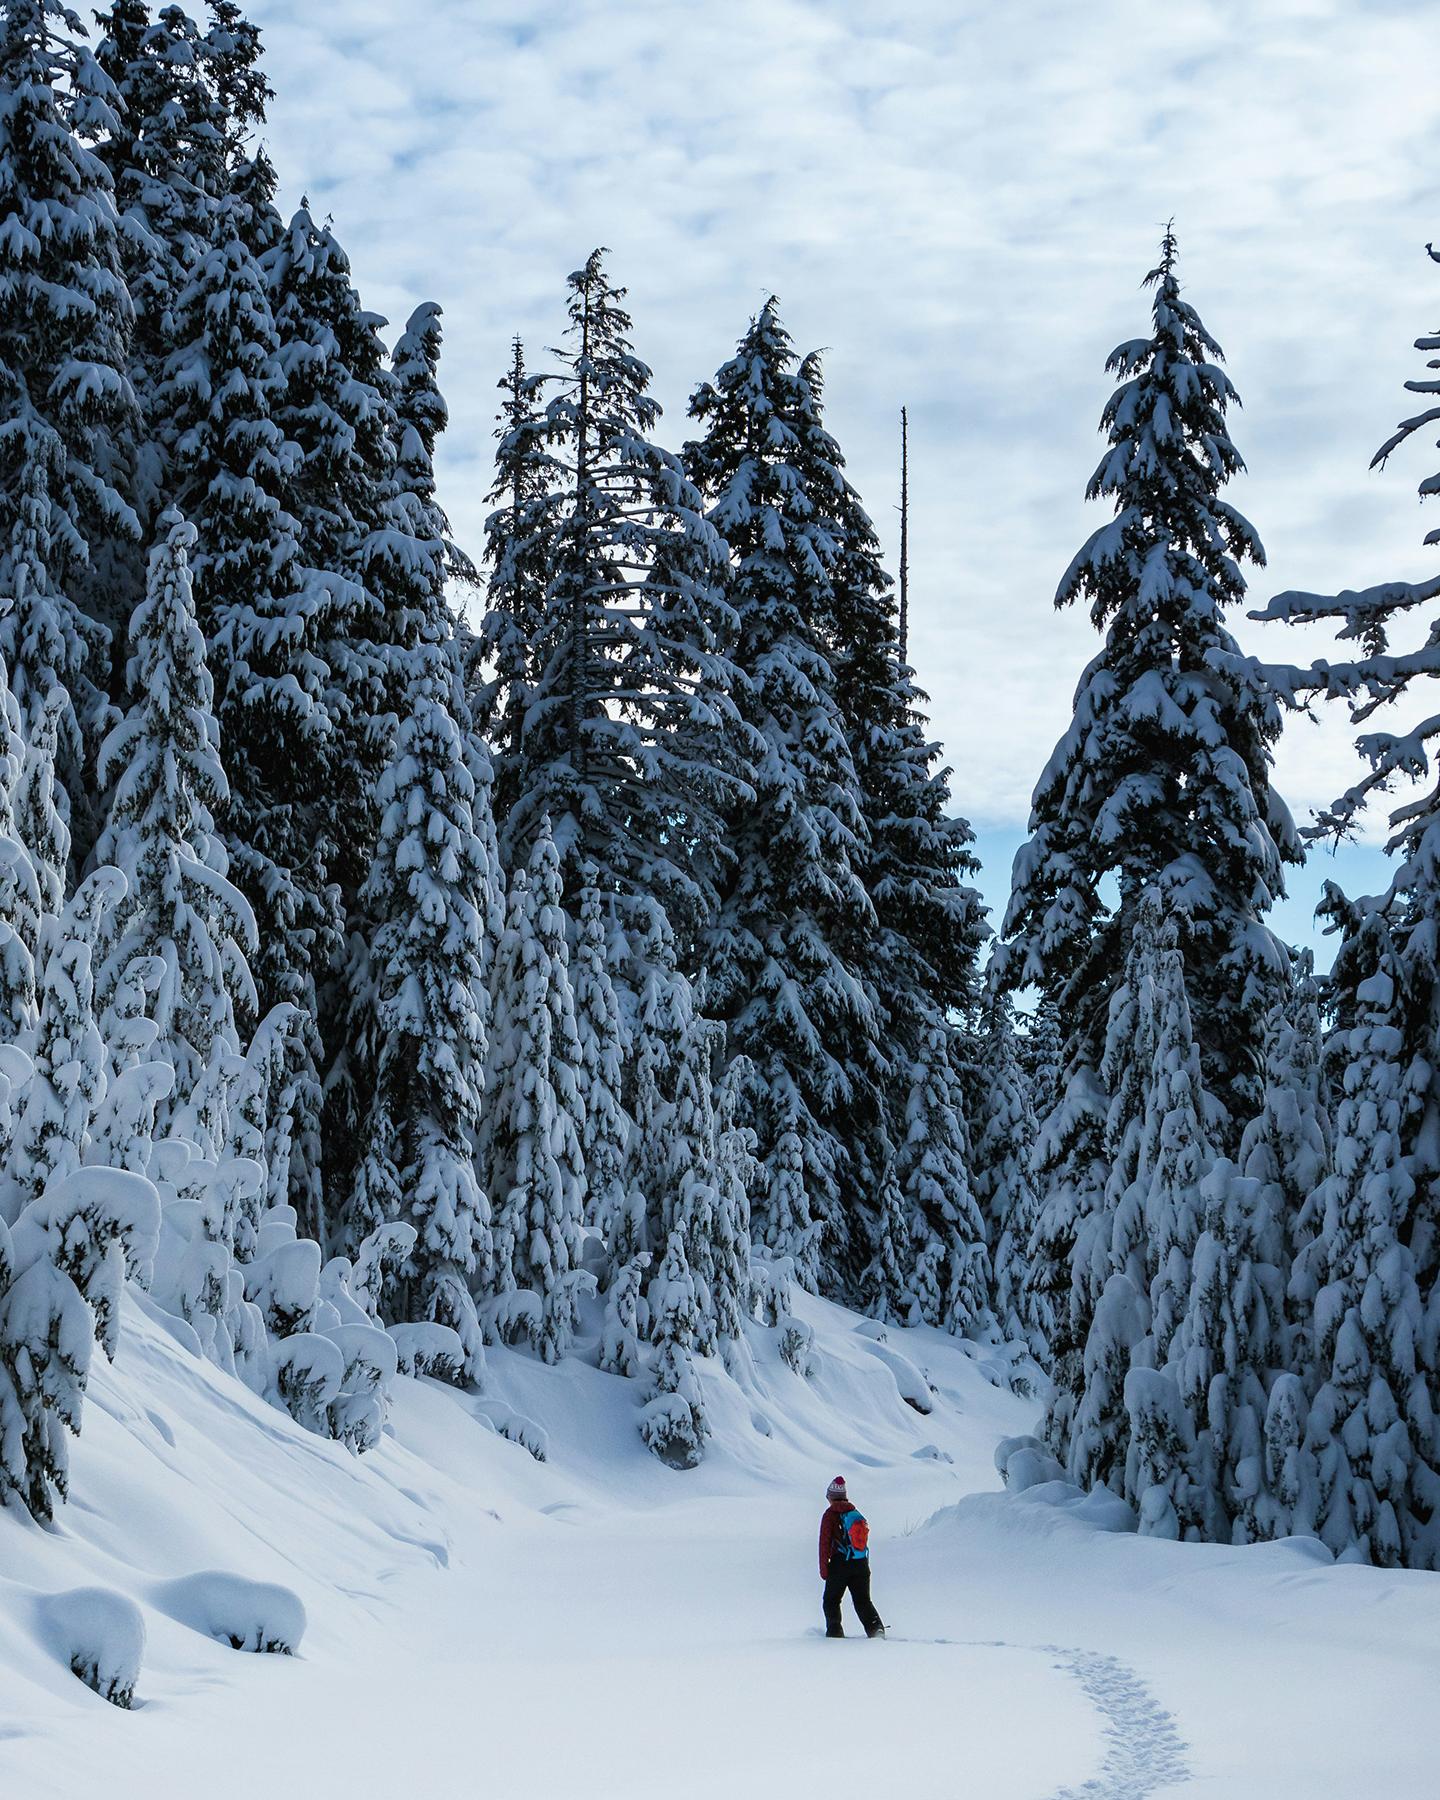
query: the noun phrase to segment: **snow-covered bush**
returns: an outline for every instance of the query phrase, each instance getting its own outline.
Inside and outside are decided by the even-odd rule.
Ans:
[[[814,1345],[814,1330],[807,1324],[790,1316],[780,1328],[777,1348],[782,1361],[797,1374],[808,1377],[814,1373],[814,1367],[811,1357]]]
[[[300,1597],[284,1585],[257,1581],[227,1571],[201,1571],[157,1585],[149,1595],[157,1608],[184,1625],[234,1649],[257,1653],[291,1655],[298,1650],[306,1628],[306,1613]]]
[[[1002,1439],[995,1449],[994,1462],[1008,1492],[1017,1493],[1048,1482],[1065,1480],[1065,1469],[1039,1439],[1033,1436],[1019,1436]]]
[[[612,1281],[606,1300],[600,1357],[600,1368],[625,1377],[636,1377],[643,1369],[642,1340],[645,1334],[645,1304],[642,1294],[644,1274],[651,1261],[649,1253],[641,1251],[635,1254],[622,1265]]]
[[[641,1414],[640,1431],[645,1443],[658,1458],[677,1468],[695,1467],[701,1459],[708,1429],[691,1353],[696,1325],[696,1300],[682,1236],[677,1232],[671,1235],[661,1267],[651,1283],[648,1298],[651,1320],[651,1338],[656,1348],[650,1396]]]
[[[0,1502],[16,1499],[39,1521],[52,1518],[54,1499],[68,1494],[68,1435],[79,1432],[92,1343],[98,1339],[107,1357],[113,1358],[118,1340],[120,1291],[126,1275],[148,1278],[159,1234],[159,1204],[154,1188],[142,1177],[111,1169],[79,1169],[54,1183],[22,1210],[12,1230],[0,1223]]]
[[[46,1596],[37,1604],[41,1633],[58,1659],[64,1662],[75,1675],[103,1699],[124,1710],[132,1708],[147,1641],[143,1615],[134,1601],[112,1590],[98,1587],[84,1587]]]
[[[387,1329],[396,1346],[398,1373],[413,1377],[428,1376],[451,1384],[461,1381],[466,1362],[465,1350],[457,1333],[448,1327],[430,1321],[393,1325]]]

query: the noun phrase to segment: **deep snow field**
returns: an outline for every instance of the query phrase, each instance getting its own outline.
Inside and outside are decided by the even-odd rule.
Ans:
[[[1001,1494],[993,1463],[996,1440],[1031,1429],[1037,1406],[992,1386],[959,1345],[939,1333],[877,1330],[834,1306],[798,1299],[816,1337],[811,1377],[794,1374],[757,1330],[757,1367],[742,1387],[709,1367],[704,1386],[715,1437],[699,1470],[677,1473],[648,1455],[635,1429],[637,1387],[571,1362],[551,1370],[518,1353],[492,1351],[490,1388],[508,1407],[427,1382],[401,1381],[387,1441],[363,1460],[313,1436],[183,1349],[132,1294],[114,1368],[97,1355],[69,1504],[52,1534],[0,1512],[0,1795],[5,1800],[347,1799],[362,1795],[669,1800],[1124,1800],[1193,1793],[1197,1800],[1434,1800],[1440,1660],[1440,1577],[1334,1566],[1313,1542],[1234,1550],[1140,1541],[1117,1509],[1056,1484]],[[134,1598],[148,1638],[133,1712],[107,1705],[69,1672],[49,1594],[97,1586]],[[815,1543],[826,1480],[842,1470],[873,1528],[874,1594],[891,1636],[821,1638]],[[309,1621],[296,1656],[244,1654],[206,1635],[225,1611],[224,1583],[180,1580],[209,1570],[282,1586],[300,1599]],[[544,1430],[547,1461],[496,1431],[511,1407]],[[918,1365],[933,1387],[928,1417],[903,1402]]]

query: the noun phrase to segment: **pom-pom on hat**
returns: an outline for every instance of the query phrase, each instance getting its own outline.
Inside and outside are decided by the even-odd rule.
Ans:
[[[830,1483],[825,1491],[827,1500],[835,1500],[848,1498],[845,1478],[838,1474]]]

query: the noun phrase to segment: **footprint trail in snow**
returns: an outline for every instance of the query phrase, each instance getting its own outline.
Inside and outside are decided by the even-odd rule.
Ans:
[[[1146,1800],[1166,1787],[1189,1781],[1191,1773],[1184,1759],[1185,1742],[1180,1738],[1175,1717],[1158,1704],[1140,1674],[1112,1655],[1055,1645],[1021,1646],[998,1640],[981,1641],[895,1636],[894,1642],[948,1644],[970,1648],[1017,1649],[1048,1656],[1074,1678],[1105,1723],[1106,1754],[1099,1773],[1077,1785],[1058,1789],[1046,1800]]]
[[[1189,1771],[1184,1759],[1185,1744],[1178,1734],[1175,1718],[1158,1704],[1139,1675],[1116,1658],[1093,1652],[1046,1645],[1045,1649],[1076,1679],[1089,1700],[1105,1720],[1106,1754],[1100,1773],[1077,1788],[1060,1789],[1050,1800],[1143,1800],[1168,1786],[1189,1780]]]

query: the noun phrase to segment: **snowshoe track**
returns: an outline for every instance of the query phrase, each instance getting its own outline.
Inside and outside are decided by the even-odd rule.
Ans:
[[[1046,1645],[1043,1650],[1076,1679],[1086,1696],[1105,1721],[1106,1753],[1100,1774],[1078,1786],[1059,1789],[1049,1800],[1143,1800],[1166,1787],[1190,1780],[1190,1772],[1184,1760],[1185,1742],[1180,1738],[1174,1716],[1161,1707],[1137,1672],[1110,1655]]]
[[[1156,1701],[1140,1674],[1112,1655],[1056,1645],[1023,1646],[999,1640],[976,1641],[939,1638],[908,1638],[896,1635],[896,1642],[951,1644],[975,1648],[1020,1649],[1055,1658],[1056,1665],[1072,1676],[1105,1722],[1106,1755],[1099,1773],[1085,1782],[1055,1790],[1046,1800],[1146,1800],[1166,1787],[1190,1781],[1191,1774],[1183,1756],[1187,1746],[1179,1734],[1176,1718]]]

